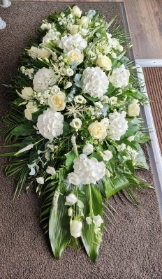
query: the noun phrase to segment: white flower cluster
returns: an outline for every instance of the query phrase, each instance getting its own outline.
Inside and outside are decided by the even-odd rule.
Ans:
[[[124,111],[120,113],[116,111],[114,113],[110,113],[109,115],[109,119],[108,136],[113,140],[120,140],[121,136],[123,136],[126,132],[128,128],[128,123],[126,119],[125,120],[126,113]]]
[[[36,74],[34,75],[33,84],[34,90],[38,92],[43,92],[47,90],[49,86],[51,86],[55,84],[57,80],[57,77],[52,69],[48,69],[44,67],[43,68],[38,70]]]
[[[34,71],[34,69],[32,68],[28,68],[30,69],[23,67],[25,66],[21,66],[21,68],[20,69],[23,74],[29,77],[29,79],[33,79]]]
[[[113,70],[111,76],[110,75],[109,80],[113,85],[114,87],[119,88],[126,87],[129,83],[129,78],[130,74],[129,70],[125,69],[125,67],[126,66],[122,65],[120,67]]]
[[[104,177],[105,173],[106,170],[105,165],[103,162],[99,162],[96,158],[93,158],[89,159],[85,154],[81,154],[79,159],[74,159],[74,163],[73,168],[74,168],[74,172],[68,174],[68,178],[69,182],[75,185],[84,184],[89,184],[91,183],[96,184],[97,182],[98,181]]]
[[[52,29],[50,29],[43,38],[42,41],[43,45],[46,46],[50,43],[51,39],[52,40],[56,42],[60,41],[59,40],[60,32],[56,31]]]
[[[67,36],[67,35],[61,38],[60,42],[59,42],[58,46],[64,50],[66,52],[68,52],[74,49],[77,49],[82,50],[86,48],[87,46],[87,42],[81,35],[77,33],[77,34]]]
[[[83,72],[82,78],[83,84],[83,90],[84,92],[89,94],[92,97],[99,98],[99,99],[103,97],[103,96],[106,92],[108,88],[109,82],[105,72],[98,67],[87,67]]]
[[[63,115],[59,112],[54,112],[49,109],[46,110],[42,113],[44,114],[39,115],[37,122],[37,127],[39,131],[39,132],[43,137],[48,139],[51,140],[56,137],[57,137],[62,134],[63,134],[63,125],[64,119]]]

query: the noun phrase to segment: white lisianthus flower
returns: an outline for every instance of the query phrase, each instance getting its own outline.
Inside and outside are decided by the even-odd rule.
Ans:
[[[54,85],[51,89],[51,93],[54,94],[58,93],[59,91],[60,93],[60,88],[56,85]]]
[[[107,118],[103,118],[101,121],[101,122],[107,130],[108,127],[109,125],[109,119]]]
[[[79,25],[83,26],[83,28],[88,28],[89,20],[90,19],[86,16],[82,16],[80,20],[79,21]]]
[[[28,120],[32,120],[32,113],[36,112],[38,110],[37,106],[34,102],[30,101],[32,102],[28,102],[27,106],[26,104],[26,109],[24,111],[25,116]]]
[[[76,173],[73,172],[68,174],[68,179],[71,184],[75,185],[79,185],[81,183],[80,179]]]
[[[84,154],[88,155],[92,153],[94,149],[92,144],[88,143],[84,146],[83,150],[83,154]]]
[[[44,184],[44,178],[43,177],[39,177],[37,178],[36,179],[37,183],[42,184]]]
[[[110,101],[111,105],[113,105],[117,104],[117,97],[114,96],[109,98],[109,103]]]
[[[72,65],[73,62],[76,61],[78,65],[82,63],[84,58],[84,56],[80,49],[76,49],[69,51],[67,54],[67,60],[70,65]]]
[[[21,95],[23,99],[27,100],[31,99],[31,98],[33,95],[33,89],[30,87],[24,87],[21,92],[22,95]]]
[[[86,103],[86,99],[81,95],[76,95],[74,98],[74,102],[76,103],[85,104]]]
[[[104,161],[109,161],[113,156],[111,151],[107,150],[103,151],[103,152],[102,156]]]
[[[129,83],[129,78],[130,74],[129,70],[125,69],[125,67],[126,66],[122,65],[120,67],[115,69],[112,71],[112,75],[109,77],[109,81],[112,83],[115,88],[121,88],[127,86]]]
[[[48,100],[48,104],[52,110],[56,111],[60,111],[64,110],[66,105],[65,100],[66,96],[65,93],[64,93],[60,91],[59,92],[51,96],[49,96]]]
[[[71,220],[70,225],[70,234],[75,238],[77,238],[81,236],[82,224],[82,222],[77,220]]]
[[[74,7],[73,5],[72,11],[71,11],[73,15],[79,18],[81,17],[82,12],[79,7],[75,5]]]
[[[79,158],[74,159],[74,166],[73,164],[74,172],[71,174],[76,174],[79,182],[83,184],[92,184],[90,183],[96,184],[96,182],[103,178],[106,170],[105,165],[103,162],[99,162],[96,158],[93,158],[89,159],[85,154],[81,154]],[[68,177],[69,179],[69,175],[70,175],[69,173]],[[80,184],[75,184],[78,185]]]
[[[89,94],[92,97],[102,98],[103,96],[106,92],[108,88],[109,82],[107,77],[104,71],[103,71],[98,67],[91,67],[93,68],[87,67],[83,72],[82,78],[83,84],[83,88],[82,88],[84,92]]]
[[[94,121],[96,122],[91,123],[88,128],[88,130],[90,134],[94,139],[103,140],[107,135],[106,127],[105,126],[103,122],[102,122]]]
[[[47,90],[49,86],[55,84],[57,80],[57,77],[52,69],[48,69],[44,67],[43,68],[38,70],[36,74],[34,76],[33,82],[34,90],[38,92],[43,92]]]
[[[78,33],[79,26],[77,25],[70,25],[69,29],[72,36],[73,35],[77,33]]]
[[[50,23],[41,23],[43,24],[39,27],[43,30],[47,30],[46,29],[48,30],[52,28],[50,27],[52,27]]]
[[[111,62],[110,58],[104,55],[100,55],[102,56],[99,56],[96,62],[96,64],[104,70],[109,71],[107,70],[111,70],[112,66],[112,62]]]
[[[75,204],[78,200],[78,198],[72,193],[71,193],[67,196],[66,197],[66,204],[70,205],[70,206]]]
[[[86,217],[86,221],[88,225],[91,225],[92,223],[92,218],[90,217]]]
[[[98,215],[93,217],[93,223],[94,223],[96,227],[100,227],[103,222],[103,220],[99,214]]]
[[[77,130],[81,128],[82,124],[82,121],[78,118],[74,118],[70,124],[71,126]]]
[[[140,112],[140,106],[138,102],[138,100],[133,100],[132,102],[128,107],[128,114],[130,117],[134,117],[139,116]]]
[[[110,113],[109,116],[109,120],[108,135],[112,140],[120,140],[121,136],[125,134],[127,129],[128,129],[128,123],[126,119],[125,118],[126,113],[125,112],[119,113],[116,110],[114,113]]]
[[[33,144],[30,144],[28,145],[17,152],[14,154],[17,155],[21,153],[25,152],[32,149],[34,146]]]
[[[64,52],[68,52],[74,49],[78,49],[82,50],[86,48],[87,46],[87,41],[78,33],[76,34],[67,36],[67,35],[61,38],[60,42],[59,42],[58,46],[64,50]]]
[[[39,115],[37,122],[37,127],[39,131],[39,132],[43,137],[48,139],[50,140],[54,138],[59,136],[59,135],[63,134],[63,123],[64,119],[63,115],[59,112],[54,112],[49,109],[46,110],[42,113],[44,114]]]
[[[56,42],[60,41],[59,40],[60,32],[57,31],[57,32],[52,29],[50,29],[43,38],[42,41],[44,45],[48,45],[51,40],[55,41]]]
[[[109,103],[109,97],[105,95],[102,97],[102,103],[106,104]]]
[[[48,166],[46,170],[46,174],[47,173],[51,175],[54,175],[56,172],[55,168],[50,166]]]

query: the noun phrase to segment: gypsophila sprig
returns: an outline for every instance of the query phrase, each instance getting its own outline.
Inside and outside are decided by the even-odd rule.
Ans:
[[[91,260],[95,263],[101,241],[104,227],[103,208],[103,199],[109,198],[124,189],[129,192],[129,198],[135,201],[132,189],[148,185],[135,176],[136,168],[148,168],[140,143],[145,143],[149,139],[142,131],[142,121],[140,117],[140,105],[145,104],[146,98],[138,89],[133,67],[125,55],[129,42],[125,41],[126,36],[116,30],[110,29],[111,23],[107,23],[104,17],[100,17],[98,11],[93,10],[87,11],[84,15],[78,6],[73,6],[60,13],[53,14],[43,21],[39,29],[41,40],[25,49],[25,53],[21,59],[21,64],[17,76],[10,86],[13,90],[15,98],[11,104],[9,113],[4,117],[4,134],[7,141],[12,140],[10,147],[17,147],[16,151],[1,155],[11,157],[9,164],[6,168],[6,176],[17,175],[17,182],[16,193],[20,192],[25,186],[28,190],[33,184],[37,193],[43,197],[43,203],[41,217],[41,221],[45,230],[49,235],[53,255],[58,259],[67,245],[73,243],[72,238],[77,242],[80,236],[87,253]]]

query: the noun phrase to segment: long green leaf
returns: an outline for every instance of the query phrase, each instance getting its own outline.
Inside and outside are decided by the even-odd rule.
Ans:
[[[129,180],[125,177],[126,176],[120,173],[116,177],[112,179],[113,178],[108,178],[108,177],[102,180],[104,190],[106,198],[108,198],[114,195],[125,188],[130,185],[130,184]]]
[[[63,196],[59,195],[58,201],[53,202],[56,197],[55,197],[52,204],[49,221],[49,237],[52,250],[53,254],[56,259],[60,258],[62,253],[68,244],[70,240],[71,236],[70,235],[70,220],[68,216],[67,206],[65,206],[65,200]]]
[[[89,186],[83,184],[82,189],[86,194],[83,198],[82,196],[82,201],[84,204],[84,211],[85,217],[91,216],[91,214],[94,214],[94,216],[101,215],[99,216],[103,217],[102,203],[102,199],[101,194],[97,188],[95,187],[97,186],[90,185]],[[96,263],[95,262],[99,252],[100,242],[101,244],[101,238],[100,241],[94,231],[95,227],[93,223],[90,225],[87,224],[85,220],[84,219],[81,237],[83,243],[86,251],[92,262]],[[102,238],[103,228],[103,224],[101,227],[101,236]]]

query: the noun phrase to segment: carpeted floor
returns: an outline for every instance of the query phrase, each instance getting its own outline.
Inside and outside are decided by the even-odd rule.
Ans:
[[[119,199],[115,202],[112,198],[111,202],[118,213],[113,225],[109,225],[108,221],[105,219],[108,232],[105,231],[102,244],[100,250],[100,254],[95,265],[90,262],[82,248],[80,251],[75,251],[69,248],[63,253],[61,260],[57,261],[52,257],[48,242],[45,237],[39,223],[40,202],[35,193],[31,192],[28,194],[23,193],[18,199],[13,200],[14,186],[14,180],[5,178],[2,168],[7,159],[1,159],[0,185],[0,194],[1,200],[0,204],[1,220],[0,224],[1,236],[1,247],[0,251],[1,271],[0,278],[5,279],[90,279],[160,279],[162,272],[162,228],[160,221],[156,193],[152,190],[148,190],[142,194],[138,194],[141,204],[138,209],[129,203],[123,204]],[[43,18],[50,13],[56,11],[60,11],[65,8],[68,3],[46,2],[37,3],[35,2],[18,2],[13,4],[10,8],[1,10],[0,14],[7,23],[7,29],[1,30],[0,39],[0,52],[1,58],[0,83],[8,83],[11,77],[16,71],[18,64],[18,58],[26,44],[31,36],[35,35],[35,31],[39,26]],[[102,14],[106,15],[108,22],[114,15],[118,15],[118,21],[123,27],[123,20],[120,3],[80,3],[79,5],[83,10],[92,9],[99,9]],[[1,94],[0,115],[2,116],[7,108],[7,102]],[[139,174],[148,181],[152,182],[152,176],[150,172],[140,171]]]

